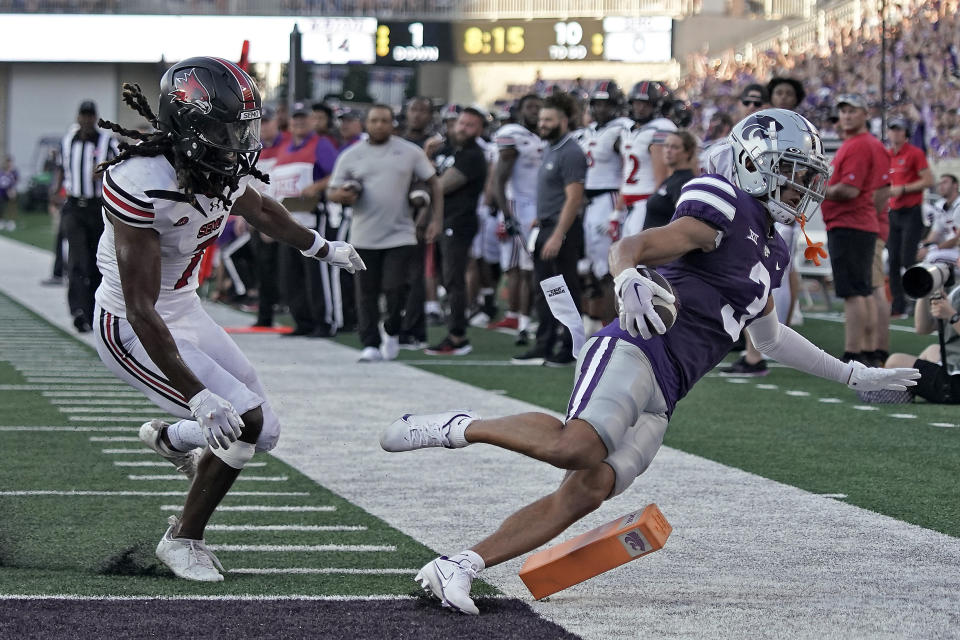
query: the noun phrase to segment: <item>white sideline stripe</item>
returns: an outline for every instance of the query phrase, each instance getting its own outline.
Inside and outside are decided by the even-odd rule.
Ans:
[[[152,461],[114,461],[114,466],[127,467],[170,467],[170,462]],[[262,467],[266,465],[266,462],[258,462],[257,461],[246,463],[245,468],[256,467]]]
[[[58,490],[14,490],[12,491],[0,491],[0,496],[185,496],[187,491],[99,491],[77,490],[64,491]],[[300,497],[309,496],[309,492],[268,492],[246,491],[230,491],[230,496],[289,497]],[[222,505],[218,510],[227,510]]]
[[[955,428],[959,425],[952,423],[932,422],[928,424],[931,426],[943,428]]]
[[[87,396],[120,397],[112,394],[117,393],[118,385],[102,386],[97,387],[85,385],[81,387],[69,385],[35,384],[0,384],[0,391],[41,391],[44,396],[51,397]],[[138,392],[131,390],[123,394],[144,397]]]
[[[81,416],[69,415],[68,419],[72,421],[83,422],[112,422],[135,423],[139,426],[143,421],[144,415],[134,416]],[[156,415],[156,410],[154,410],[152,415]]]
[[[92,436],[88,439],[92,442],[139,442],[139,437],[115,436]]]
[[[62,370],[50,368],[40,368],[14,367],[21,373],[26,376],[37,376],[61,378],[79,378],[88,379],[92,378],[107,379],[117,379],[114,375],[108,372],[73,370]]]
[[[156,414],[158,410],[155,406],[148,405],[141,407],[115,407],[93,406],[80,406],[58,407],[58,410],[65,413],[69,412],[86,413],[147,413]]]
[[[824,493],[818,494],[822,497],[838,499],[844,499],[848,497],[847,494],[839,493]]]
[[[323,574],[366,575],[414,575],[419,569],[369,569],[347,568],[323,568],[296,567],[292,568],[244,568],[230,569],[227,573],[261,575],[294,574],[300,575]]]
[[[396,552],[396,545],[347,545],[325,544],[326,545],[207,545],[212,551],[231,552],[350,552]]]
[[[66,385],[67,384],[81,387],[88,388],[92,385],[103,385],[105,380],[110,379],[105,377],[101,379],[86,381],[72,378],[68,380],[67,379],[51,376],[37,377],[29,376],[25,376],[27,382],[33,384],[51,384],[55,385],[59,383]]]
[[[159,412],[157,406],[142,398],[142,404],[137,402],[137,397],[132,395],[126,398],[97,398],[85,399],[76,397],[77,394],[66,394],[70,397],[48,397],[46,401],[56,406],[60,405],[93,406],[111,406],[115,405],[128,406],[139,404],[141,405],[132,410],[136,411],[146,407],[150,407]]]
[[[127,475],[128,480],[145,481],[183,480],[188,480],[187,476],[180,474],[153,474],[149,475]],[[241,475],[237,477],[236,481],[284,482],[288,480],[288,476],[283,475],[279,476],[249,476]]]
[[[129,432],[131,428],[118,426],[112,427],[76,426],[0,426],[0,431],[49,432]]]
[[[334,512],[337,508],[334,506],[322,505],[318,506],[268,505],[222,505],[217,507],[217,511],[254,512]],[[165,511],[170,510],[178,510],[182,509],[182,505],[161,505],[160,509]],[[235,495],[232,491],[230,495]]]
[[[130,449],[123,448],[125,449],[102,449],[100,453],[111,455],[120,454],[118,455],[128,454],[135,455],[154,454],[156,453],[152,450],[144,448]]]
[[[233,532],[252,531],[367,531],[368,527],[360,525],[226,525],[220,524],[218,525],[207,525],[206,530]]]
[[[916,419],[917,417],[916,415],[912,414],[896,413],[892,413],[894,414],[890,414],[890,417],[900,419]]]
[[[66,398],[85,397],[108,398],[144,398],[142,394],[134,390],[119,390],[115,387],[111,387],[101,392],[95,392],[86,390],[66,391],[42,391],[43,396],[49,398]]]
[[[83,601],[228,601],[325,601],[333,602],[404,601],[420,600],[422,596],[400,595],[333,596],[322,596],[306,594],[282,595],[262,595],[256,594],[185,596],[124,596],[120,595],[100,596],[86,596],[70,594],[37,595],[23,594],[0,594],[0,599],[7,600],[60,600]],[[486,599],[508,599],[503,595],[482,596]]]

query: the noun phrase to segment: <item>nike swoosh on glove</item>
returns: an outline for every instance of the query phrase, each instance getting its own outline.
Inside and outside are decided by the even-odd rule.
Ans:
[[[858,391],[869,391],[888,390],[903,391],[910,387],[915,386],[921,375],[917,369],[911,368],[872,368],[855,361],[850,361],[851,372],[847,383],[849,387]]]
[[[213,393],[208,389],[203,389],[187,402],[193,416],[200,426],[207,442],[213,449],[221,448],[226,449],[240,437],[244,424],[241,418],[232,405],[225,399]]]
[[[365,270],[366,266],[354,247],[349,243],[341,241],[327,241],[328,245],[328,250],[326,255],[317,259],[343,269],[352,274],[358,271]]]
[[[633,337],[640,336],[649,340],[654,334],[661,335],[666,332],[666,327],[654,307],[652,301],[654,296],[660,297],[669,303],[675,303],[674,295],[652,280],[644,276],[635,268],[629,268],[620,273],[614,280],[619,312],[619,326]],[[649,331],[652,325],[653,332]]]

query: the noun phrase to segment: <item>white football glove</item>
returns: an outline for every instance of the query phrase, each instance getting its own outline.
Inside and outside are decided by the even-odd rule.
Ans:
[[[212,449],[222,448],[228,449],[231,443],[236,441],[241,434],[244,424],[240,416],[229,402],[207,389],[203,389],[189,400],[188,404],[192,414],[199,424],[207,442]]]
[[[364,263],[354,247],[349,243],[341,241],[327,241],[328,251],[324,257],[315,256],[318,260],[328,263],[336,267],[345,269],[348,273],[352,274],[359,270],[365,270],[366,268]]]
[[[640,336],[647,340],[652,337],[647,321],[654,327],[654,334],[661,335],[666,332],[666,327],[657,313],[652,303],[653,295],[659,296],[670,303],[675,302],[674,295],[650,279],[644,276],[635,268],[629,268],[620,273],[614,280],[619,312],[619,326],[633,337]]]
[[[870,391],[887,390],[904,391],[909,387],[915,386],[921,375],[916,368],[895,368],[891,369],[868,367],[859,362],[851,361],[849,365],[851,369],[847,384],[851,388],[858,391]]]

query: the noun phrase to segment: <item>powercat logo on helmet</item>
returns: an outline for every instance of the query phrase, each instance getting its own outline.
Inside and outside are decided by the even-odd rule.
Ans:
[[[782,124],[778,122],[776,118],[764,115],[755,115],[750,117],[749,121],[745,124],[742,130],[742,136],[745,140],[754,139],[777,139],[777,132],[782,131],[784,128]]]
[[[173,79],[174,89],[169,94],[175,100],[184,104],[191,105],[196,107],[205,114],[210,113],[212,109],[210,93],[196,75],[195,69],[190,69],[176,74]]]

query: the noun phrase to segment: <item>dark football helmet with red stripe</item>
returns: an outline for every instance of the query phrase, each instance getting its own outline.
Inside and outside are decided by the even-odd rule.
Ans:
[[[234,63],[216,57],[193,57],[180,62],[169,68],[161,80],[158,122],[160,129],[176,137],[176,150],[186,161],[204,170],[228,176],[245,176],[257,162],[262,145],[260,138],[261,98],[259,90],[250,76]]]
[[[589,94],[590,101],[603,100],[608,101],[613,107],[621,107],[624,102],[624,94],[616,82],[612,80],[605,80],[598,83]]]

